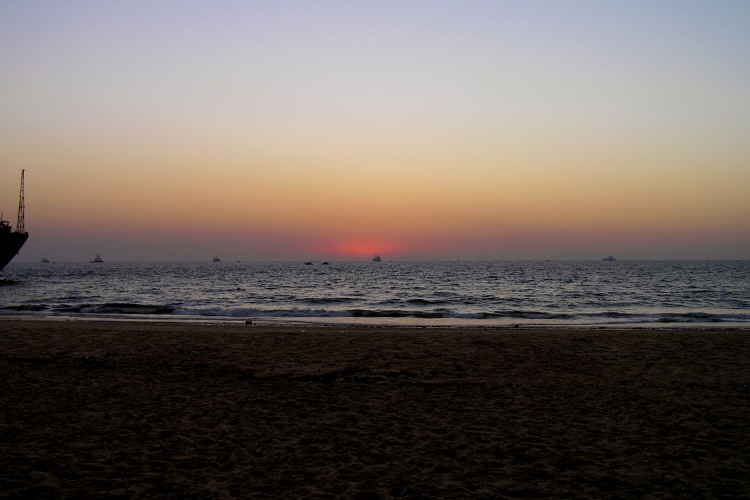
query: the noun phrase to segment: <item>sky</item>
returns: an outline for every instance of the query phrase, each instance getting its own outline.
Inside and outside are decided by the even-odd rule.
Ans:
[[[71,1],[0,0],[0,210],[15,225],[21,169],[25,169],[26,230],[31,234],[17,261],[88,261],[98,253],[107,261],[294,260],[367,260],[380,253],[384,260],[597,260],[610,254],[620,259],[750,259],[750,1],[736,1],[430,0],[326,1]]]

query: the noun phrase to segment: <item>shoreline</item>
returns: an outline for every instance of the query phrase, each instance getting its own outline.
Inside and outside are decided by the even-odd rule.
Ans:
[[[0,391],[0,497],[22,497],[305,498],[540,498],[742,497],[749,496],[750,422],[750,336],[746,330],[704,329],[664,330],[364,327],[305,325],[217,325],[117,321],[38,321],[1,319],[0,375],[7,390]]]
[[[636,331],[750,331],[750,325],[729,324],[724,326],[719,323],[691,323],[667,322],[663,324],[632,324],[584,325],[525,324],[521,323],[505,324],[473,324],[469,323],[455,324],[431,324],[414,322],[410,324],[395,322],[364,322],[342,320],[333,322],[327,319],[306,320],[302,319],[228,319],[153,317],[155,318],[107,317],[45,316],[8,314],[0,316],[0,325],[4,322],[53,322],[132,323],[178,325],[228,326],[283,327],[303,326],[329,328],[381,328],[410,330],[414,329],[461,330],[511,330],[524,331],[528,330],[573,331],[621,331],[625,332]]]

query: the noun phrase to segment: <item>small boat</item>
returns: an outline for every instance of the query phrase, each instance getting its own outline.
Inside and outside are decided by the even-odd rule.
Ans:
[[[612,256],[611,255],[603,259],[605,261],[616,261],[616,259]]]
[[[381,261],[381,257],[379,255],[375,255],[373,259],[371,259],[375,262],[379,262]]]
[[[221,259],[217,256],[216,256],[211,260],[214,262],[221,262]]]
[[[307,261],[303,264],[308,265],[312,265],[312,263],[313,262]]]
[[[96,255],[94,260],[90,261],[92,263],[102,263],[104,262],[100,254],[94,254]]]
[[[327,262],[324,262],[320,265],[329,265],[329,262],[325,261]]]
[[[48,263],[51,261],[45,257],[41,259],[41,263]]]

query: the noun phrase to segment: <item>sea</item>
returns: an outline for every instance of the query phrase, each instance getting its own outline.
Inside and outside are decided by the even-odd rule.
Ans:
[[[71,319],[141,320],[222,323],[308,323],[409,326],[666,328],[685,327],[750,327],[750,261],[664,261],[394,262],[385,260],[381,262],[311,262],[77,263],[12,263],[0,272],[0,314],[6,316]]]

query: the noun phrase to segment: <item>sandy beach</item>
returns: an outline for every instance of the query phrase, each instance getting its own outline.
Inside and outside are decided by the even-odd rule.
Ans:
[[[1,320],[0,498],[356,498],[750,498],[750,388],[750,334],[749,330],[580,330],[484,329],[165,324],[128,322]]]

